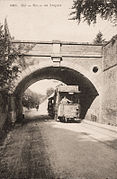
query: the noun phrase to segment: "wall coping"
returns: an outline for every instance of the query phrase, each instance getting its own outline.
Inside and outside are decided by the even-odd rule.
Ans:
[[[108,45],[108,44],[116,40],[117,40],[117,34],[113,36],[107,43],[102,46],[104,47]]]
[[[22,43],[37,44],[56,44],[71,45],[80,45],[95,46],[103,46],[103,44],[96,44],[85,42],[79,42],[65,41],[54,40],[52,41],[35,41],[21,40],[14,40],[11,42],[16,43]]]

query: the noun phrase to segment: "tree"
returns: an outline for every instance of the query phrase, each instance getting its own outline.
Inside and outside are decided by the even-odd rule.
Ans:
[[[31,50],[34,46],[35,45],[28,45],[23,43],[15,44],[12,42],[13,38],[10,34],[6,18],[4,24],[5,25],[0,24],[0,90],[4,90],[8,93],[9,92],[14,88],[14,85],[13,80],[17,78],[18,75],[21,70],[26,68],[26,64],[23,53],[25,53]]]
[[[56,91],[52,88],[49,88],[48,90],[47,88],[46,95],[48,97],[52,94],[54,93],[52,92]]]
[[[73,15],[72,19],[78,21],[79,24],[81,21],[82,20],[86,21],[89,25],[93,22],[94,23],[96,23],[97,17],[98,14],[102,19],[111,21],[113,23],[116,25],[117,25],[117,0],[74,0],[73,3],[71,15]]]
[[[104,38],[103,39],[103,35],[99,30],[98,34],[97,34],[95,39],[94,40],[94,44],[104,44],[106,42]]]
[[[5,20],[4,26],[0,24],[0,89],[2,90],[6,90],[8,93],[9,91],[13,86],[13,84],[12,82],[14,78],[16,78],[19,71],[19,66],[18,62],[17,65],[13,66],[14,61],[16,60],[19,55],[19,51],[16,50],[13,45],[11,40],[12,40],[11,36],[10,35],[6,19]]]
[[[22,100],[22,102],[23,106],[29,108],[33,108],[38,104],[39,104],[44,101],[46,96],[44,95],[38,94],[34,92],[33,92],[28,88],[24,93]]]

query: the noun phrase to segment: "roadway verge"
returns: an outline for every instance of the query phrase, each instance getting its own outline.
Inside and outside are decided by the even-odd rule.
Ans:
[[[92,121],[91,121],[84,119],[83,122],[89,124],[89,125],[93,125],[97,127],[101,128],[112,131],[112,132],[116,132],[117,134],[117,127],[115,126],[113,126],[105,124],[99,123]]]

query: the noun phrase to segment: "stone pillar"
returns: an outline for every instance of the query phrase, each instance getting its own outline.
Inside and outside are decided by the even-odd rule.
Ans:
[[[22,115],[23,111],[22,104],[22,97],[17,97],[13,95],[10,95],[9,100],[9,113],[8,111],[9,115],[8,113],[9,119],[12,123],[15,123],[17,121],[22,121]]]
[[[8,109],[8,117],[11,123],[15,123],[16,119],[16,110],[15,99],[16,98],[12,95],[9,96]]]
[[[22,101],[22,97],[21,96],[17,96],[16,98],[15,96],[16,104],[16,120],[17,122],[21,122],[23,119],[23,112]]]

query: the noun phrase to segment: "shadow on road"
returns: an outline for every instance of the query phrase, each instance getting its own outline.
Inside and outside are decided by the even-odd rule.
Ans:
[[[51,119],[48,115],[44,115],[30,116],[26,115],[24,118],[22,123],[23,125],[28,123],[42,121],[47,121]]]

